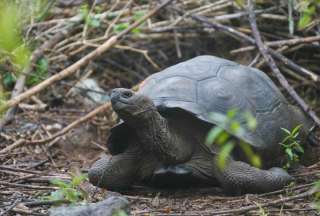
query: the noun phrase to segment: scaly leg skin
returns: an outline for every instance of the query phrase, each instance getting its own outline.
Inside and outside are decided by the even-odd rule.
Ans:
[[[141,157],[137,151],[128,150],[128,151],[118,155],[112,156],[105,156],[98,160],[93,165],[90,169],[88,174],[89,180],[93,185],[111,190],[118,190],[128,188],[131,186],[136,178],[136,174],[139,167],[139,162]]]
[[[216,177],[225,191],[229,194],[236,195],[247,193],[263,193],[278,190],[289,184],[289,183],[295,179],[289,175],[284,169],[275,167],[268,170],[263,170],[253,167],[248,164],[241,161],[236,161],[229,159],[225,168],[221,170],[214,161],[214,168]]]

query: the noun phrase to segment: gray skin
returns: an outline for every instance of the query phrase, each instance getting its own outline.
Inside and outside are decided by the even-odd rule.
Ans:
[[[128,89],[114,89],[111,96],[112,107],[122,121],[112,129],[107,145],[112,156],[100,159],[92,166],[89,172],[89,179],[92,184],[112,190],[117,190],[130,187],[134,184],[147,184],[153,186],[193,186],[198,184],[203,185],[221,186],[226,192],[233,194],[269,192],[281,188],[294,179],[286,171],[280,168],[285,162],[284,153],[280,144],[283,138],[282,127],[291,130],[299,124],[304,125],[301,129],[299,138],[305,149],[305,157],[300,160],[310,162],[317,158],[318,152],[307,143],[308,131],[312,126],[312,122],[299,110],[287,102],[285,98],[270,79],[263,72],[227,60],[212,56],[199,56],[170,67],[147,78],[136,93]],[[263,167],[259,169],[251,166],[240,149],[235,149],[227,160],[227,166],[222,170],[217,167],[216,158],[219,152],[216,144],[209,147],[204,144],[209,130],[216,125],[222,126],[218,119],[211,117],[210,113],[218,113],[225,114],[232,108],[251,112],[257,120],[257,127],[255,131],[249,131],[245,129],[246,125],[239,117],[239,122],[246,132],[241,135],[232,134],[234,140],[247,142],[262,159]]]
[[[222,170],[218,168],[215,162],[216,153],[212,150],[207,148],[203,144],[207,133],[210,128],[209,125],[181,111],[173,113],[171,118],[165,118],[159,113],[152,100],[141,94],[137,94],[128,89],[116,89],[112,91],[111,99],[113,109],[126,124],[134,131],[132,141],[127,150],[123,153],[115,155],[110,158],[105,157],[96,162],[90,170],[89,175],[90,182],[94,185],[112,190],[117,190],[130,187],[132,184],[144,182],[153,185],[170,186],[171,183],[174,186],[185,183],[194,184],[198,183],[216,186],[222,186],[228,193],[237,194],[252,192],[256,193],[277,190],[288,184],[293,178],[284,170],[280,168],[273,168],[266,170],[256,168],[243,161],[237,161],[230,157],[228,160],[226,168]],[[193,127],[184,127],[184,125],[193,125]]]

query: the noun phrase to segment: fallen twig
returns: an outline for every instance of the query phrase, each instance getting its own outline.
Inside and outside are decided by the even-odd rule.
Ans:
[[[310,43],[318,41],[320,41],[320,35],[315,36],[301,38],[297,38],[285,40],[273,41],[269,42],[265,42],[265,45],[269,47],[277,47],[287,45],[294,45],[302,43]],[[237,49],[233,50],[229,53],[234,54],[253,50],[257,47],[255,46],[246,46],[248,47],[244,47]]]
[[[8,146],[1,150],[0,149],[0,154],[4,154],[14,149],[15,148],[16,148],[24,144],[25,142],[25,140],[24,139],[20,139],[16,141],[12,144]]]
[[[73,122],[64,128],[60,131],[50,137],[39,140],[30,141],[26,141],[26,143],[33,144],[39,144],[48,142],[55,139],[60,136],[61,136],[65,134],[73,128],[78,125],[82,123],[87,121],[95,116],[99,113],[111,108],[111,104],[108,102],[96,108],[92,111],[90,112],[86,115]]]
[[[2,216],[9,212],[14,208],[21,202],[21,198],[19,198],[15,200],[4,212],[0,213],[0,216]]]

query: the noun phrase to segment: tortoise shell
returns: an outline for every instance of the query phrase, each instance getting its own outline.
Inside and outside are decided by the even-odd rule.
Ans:
[[[281,142],[283,135],[281,128],[291,129],[303,122],[305,131],[311,125],[301,112],[290,105],[269,77],[259,70],[250,67],[244,66],[234,62],[213,56],[199,56],[181,63],[177,64],[150,76],[141,84],[138,93],[144,94],[151,98],[161,114],[168,110],[177,108],[188,112],[200,120],[215,125],[222,126],[221,120],[209,114],[214,113],[219,113],[224,115],[230,110],[235,108],[240,112],[249,112],[256,118],[257,126],[254,131],[246,129],[242,135],[236,134],[232,134],[240,139],[259,149],[269,149]],[[123,152],[128,144],[131,131],[122,121],[112,129],[107,145],[111,154],[117,154]],[[247,122],[239,118],[240,125],[245,129]],[[231,133],[233,133],[228,128],[224,128]]]

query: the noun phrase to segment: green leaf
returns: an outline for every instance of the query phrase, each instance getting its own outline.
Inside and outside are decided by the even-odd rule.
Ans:
[[[262,165],[261,158],[257,155],[255,155],[257,154],[253,155],[250,159],[251,164],[256,167],[260,168]]]
[[[6,89],[11,89],[15,83],[16,82],[16,78],[14,77],[12,73],[6,72],[5,74],[4,72],[3,79],[3,84]]]
[[[134,28],[132,31],[132,33],[137,34],[141,33],[141,29],[139,28]]]
[[[113,30],[116,34],[117,33],[121,32],[129,27],[129,23],[122,23],[114,25]]]
[[[307,8],[302,14],[302,16],[300,16],[298,24],[298,29],[301,30],[308,26],[309,23],[311,23],[313,15],[314,15],[316,10],[315,6],[311,6]]]
[[[111,215],[113,216],[128,216],[128,214],[123,210],[120,210],[116,211],[116,212]]]
[[[240,130],[241,126],[239,122],[235,121],[233,121],[230,126],[230,128],[232,132],[236,133]]]
[[[281,130],[285,132],[288,136],[289,135],[292,133],[287,129],[285,128],[281,128]]]
[[[237,5],[241,8],[244,8],[245,4],[245,0],[234,0],[236,4]]]
[[[249,112],[246,112],[244,115],[244,116],[246,119],[247,125],[250,130],[253,131],[256,129],[257,125],[257,121],[255,117]]]
[[[300,128],[301,130],[302,124],[301,124],[297,126],[292,130],[292,134],[297,134],[295,133],[299,132]]]
[[[218,143],[216,144],[223,145],[224,145],[230,137],[230,136],[227,132],[223,131],[218,137],[216,142]]]
[[[298,142],[298,145],[296,147],[296,151],[300,153],[304,153],[304,150],[300,144]]]
[[[238,109],[237,108],[234,108],[230,109],[227,113],[228,120],[229,118],[230,120],[234,118],[238,112]]]
[[[224,132],[224,129],[220,127],[216,127],[218,126],[215,127],[209,131],[208,135],[206,139],[206,145],[209,146],[213,144],[216,140],[218,137],[219,136]]]
[[[71,182],[73,187],[75,187],[79,186],[82,182],[86,180],[87,177],[84,175],[77,175],[79,176],[75,176],[72,178],[72,182]]]
[[[88,16],[87,17],[86,21],[89,26],[95,28],[99,27],[101,24],[100,19],[94,17]]]
[[[232,151],[235,146],[235,145],[231,140],[229,143],[228,141],[225,145],[224,144],[221,148],[218,155],[217,160],[218,167],[222,170],[225,168],[226,162],[226,161],[230,155]]]
[[[64,191],[65,195],[65,198],[71,202],[74,203],[78,201],[78,198],[77,193],[74,189],[70,188],[66,188]]]
[[[136,11],[135,13],[134,11],[133,18],[135,21],[140,19],[141,18],[145,15],[145,12],[143,11]]]
[[[60,179],[55,178],[55,179],[50,180],[50,183],[57,186],[61,188],[67,188],[71,186],[70,183],[68,183]]]
[[[293,149],[288,148],[286,149],[285,150],[285,151],[287,154],[289,158],[289,160],[292,160],[294,156],[292,150]]]
[[[48,76],[48,72],[49,64],[46,58],[42,58],[38,60],[35,67],[35,72],[28,77],[27,80],[27,85],[30,86],[37,84],[43,80]]]

